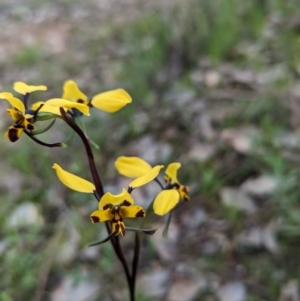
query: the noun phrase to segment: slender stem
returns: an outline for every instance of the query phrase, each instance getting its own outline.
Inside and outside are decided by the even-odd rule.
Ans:
[[[59,142],[58,143],[54,143],[52,144],[46,143],[40,140],[35,137],[29,132],[26,130],[24,130],[24,133],[34,141],[39,144],[44,146],[51,147],[51,148],[54,147],[62,147],[63,144]]]
[[[155,180],[155,182],[159,185],[162,190],[164,190],[164,188],[162,184],[159,180],[158,178],[153,179]]]
[[[65,112],[63,108],[60,108],[60,110],[62,117],[67,124],[79,135],[84,144],[87,154],[90,168],[94,181],[95,187],[96,185],[96,190],[100,198],[104,195],[104,191],[102,183],[98,173],[97,170],[95,163],[94,158],[90,144],[84,133],[81,129],[74,121],[72,117],[66,112]]]
[[[74,121],[72,117],[66,112],[65,112],[63,108],[59,108],[63,119],[80,137],[85,147],[87,154],[90,168],[94,181],[96,189],[95,196],[100,196],[98,200],[104,195],[104,191],[102,183],[98,173],[96,167],[93,154],[90,145],[89,141],[84,133],[78,125]],[[112,236],[110,240],[115,252],[123,267],[126,277],[129,289],[130,297],[130,301],[135,301],[134,290],[134,284],[132,284],[132,278],[125,258],[120,244],[118,236]],[[106,227],[109,234],[111,233],[111,227],[109,222],[105,222]]]
[[[141,241],[140,240],[140,234],[136,232],[135,235],[135,243],[134,254],[132,264],[132,280],[131,285],[132,285],[131,290],[134,294],[135,290],[135,287],[137,271],[139,262],[140,252]]]
[[[25,109],[28,109],[28,101],[30,94],[31,93],[26,93],[23,98],[23,101]]]
[[[116,243],[116,247],[115,250],[117,255],[123,266],[126,276],[128,287],[129,287],[130,301],[135,301],[134,282],[132,277],[130,274],[130,272],[125,258],[119,241],[119,237],[117,235],[115,238]]]

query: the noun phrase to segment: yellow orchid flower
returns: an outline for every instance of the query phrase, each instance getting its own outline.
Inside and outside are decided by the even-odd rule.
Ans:
[[[174,208],[179,201],[180,197],[185,200],[189,200],[188,191],[188,186],[181,185],[177,177],[177,172],[181,165],[178,161],[173,163],[169,164],[165,172],[164,178],[167,184],[168,184],[166,188],[157,195],[154,201],[153,205],[153,209],[155,213],[159,215],[163,215],[167,213]],[[115,162],[115,166],[119,173],[125,176],[130,178],[139,177],[143,176],[151,170],[151,165],[142,159],[138,157],[132,157],[120,156]]]
[[[163,166],[155,166],[146,174],[133,180],[129,185],[128,191],[124,188],[119,195],[113,195],[109,192],[103,195],[99,201],[99,209],[91,214],[91,218],[93,223],[106,221],[110,221],[112,225],[112,232],[116,235],[120,234],[125,235],[125,226],[123,220],[125,218],[145,217],[145,211],[141,206],[133,205],[134,201],[130,193],[134,189],[146,184],[151,181],[156,177]],[[53,168],[54,168],[59,179],[63,184],[73,190],[85,193],[94,193],[96,189],[93,183],[68,172],[55,163],[54,162]]]
[[[166,189],[160,192],[156,197],[153,204],[153,208],[154,212],[158,215],[163,215],[167,213],[175,207],[179,201],[180,197],[186,201],[189,200],[188,192],[189,190],[188,186],[185,186],[180,183],[177,178],[177,172],[181,165],[178,161],[173,163],[169,164],[165,172],[164,178],[170,189]]]
[[[116,235],[120,234],[125,236],[125,225],[123,221],[124,218],[128,218],[145,217],[146,214],[144,209],[140,206],[134,204],[134,200],[130,194],[123,188],[122,192],[118,195],[114,195],[109,192],[105,193],[99,202],[99,209],[95,211],[91,214],[91,219],[93,223],[101,222],[110,221],[112,225],[112,232]]]
[[[23,102],[19,99],[14,97],[11,93],[6,92],[2,92],[1,94],[0,92],[0,99],[5,99],[10,103],[13,108],[7,109],[7,111],[10,116],[14,121],[15,123],[14,125],[9,127],[4,136],[12,142],[14,142],[18,140],[25,129],[30,131],[35,129],[35,126],[33,125],[34,119],[32,114],[30,114],[26,113],[25,106]]]
[[[164,178],[167,184],[171,185],[175,189],[179,192],[181,198],[185,200],[185,201],[189,200],[189,198],[188,194],[189,190],[188,186],[181,185],[177,178],[177,172],[180,167],[181,167],[181,163],[177,162],[175,162],[170,164],[169,164],[165,172],[165,174]]]
[[[15,123],[14,125],[9,127],[4,136],[9,139],[12,143],[13,142],[17,141],[20,137],[24,130],[33,131],[36,127],[32,124],[36,121],[34,117],[34,110],[27,110],[27,99],[28,101],[27,95],[35,91],[46,91],[47,87],[43,85],[36,86],[30,85],[25,84],[27,83],[21,82],[15,82],[13,87],[15,91],[23,95],[24,95],[24,102],[18,98],[14,97],[12,93],[4,92],[0,93],[0,98],[5,99],[10,103],[13,108],[7,109],[8,113]]]
[[[132,102],[132,98],[126,91],[122,89],[118,89],[105,92],[95,95],[89,102],[87,97],[78,87],[76,83],[72,80],[69,80],[64,83],[63,89],[63,93],[62,98],[73,102],[76,102],[89,107],[94,107],[106,112],[112,113],[118,111],[123,108],[127,104]]]

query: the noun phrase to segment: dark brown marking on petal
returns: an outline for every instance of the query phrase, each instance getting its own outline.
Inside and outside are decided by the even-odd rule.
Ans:
[[[167,183],[171,183],[171,178],[170,177],[165,175],[164,178],[165,182]]]
[[[15,128],[10,128],[8,131],[8,137],[11,142],[14,142],[18,140],[19,138],[18,134],[18,130]]]
[[[16,124],[19,126],[23,126],[24,120],[26,118],[22,117],[20,119],[16,121]]]
[[[174,182],[173,187],[178,190],[180,187],[181,186],[177,183],[175,183]]]
[[[103,206],[103,210],[109,209],[113,207],[113,205],[111,204],[105,204],[107,205]]]
[[[95,223],[100,222],[100,218],[97,216],[91,216],[91,218],[94,224]]]
[[[80,103],[85,103],[85,101],[81,99],[78,99],[77,102]]]
[[[125,233],[125,226],[123,222],[119,224],[121,229],[121,233],[124,237]]]
[[[188,194],[189,189],[188,186],[182,186],[182,191],[187,194]]]
[[[129,201],[125,200],[119,205],[122,206],[131,206],[131,203]]]
[[[181,186],[180,189],[183,193],[183,199],[186,201],[190,200],[189,199],[188,193],[189,189],[188,186]]]
[[[115,229],[114,233],[115,235],[119,234],[120,227],[119,223],[116,223],[115,225]]]
[[[30,124],[28,124],[27,127],[28,130],[34,130],[34,125]]]
[[[140,210],[136,213],[136,217],[145,217],[145,211],[142,209]]]

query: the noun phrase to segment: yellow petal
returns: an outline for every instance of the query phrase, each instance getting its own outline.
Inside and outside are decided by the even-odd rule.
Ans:
[[[82,103],[87,104],[87,96],[81,91],[80,90],[77,85],[73,80],[69,80],[65,82],[63,88],[63,93],[62,98],[73,102],[77,102],[79,101]]]
[[[76,109],[83,113],[84,115],[89,116],[90,116],[89,111],[89,107],[85,104],[73,102],[65,99],[59,98],[55,98],[47,101],[46,104],[50,106],[61,107],[69,109]]]
[[[35,111],[39,108],[41,104],[43,104],[43,107],[40,109],[39,110],[39,112],[50,113],[61,116],[60,109],[60,107],[58,106],[54,106],[50,105],[45,102],[40,101],[35,103],[31,106],[31,109]]]
[[[7,111],[10,116],[14,121],[18,121],[22,118],[24,118],[24,116],[17,110],[13,108],[11,109],[7,109]]]
[[[133,189],[144,185],[155,179],[158,175],[161,169],[161,168],[165,167],[162,165],[158,165],[154,167],[146,174],[144,174],[144,175],[137,178],[130,183],[129,186],[130,187]]]
[[[6,131],[5,136],[6,138],[12,142],[13,142],[17,141],[20,137],[24,130],[24,128],[20,127],[16,127],[13,126],[9,127],[8,131]]]
[[[108,210],[97,210],[93,212],[90,216],[93,223],[100,222],[104,222],[112,219],[112,215],[110,209],[106,209]]]
[[[43,85],[37,85],[39,86],[32,85],[28,85],[23,82],[15,82],[14,85],[13,89],[17,92],[24,95],[28,93],[30,93],[36,91],[46,91],[47,89],[47,87]]]
[[[122,206],[120,210],[120,213],[123,218],[130,218],[141,217],[145,217],[146,214],[144,209],[140,206],[136,205],[131,205],[133,206]]]
[[[95,95],[92,99],[91,104],[95,107],[106,112],[113,113],[123,108],[127,104],[132,102],[132,98],[131,97],[125,90],[121,89],[115,89],[117,90],[113,90]]]
[[[0,95],[0,99],[6,99],[10,97],[13,97],[13,94],[8,92],[1,92]]]
[[[164,190],[159,193],[156,197],[153,204],[153,208],[154,212],[158,215],[163,215],[167,213],[175,207],[178,202],[180,197],[178,191],[173,189],[169,190]]]
[[[20,99],[13,97],[8,97],[7,100],[11,105],[13,107],[20,111],[24,116],[25,113],[25,108],[24,104]]]
[[[121,193],[117,195],[113,195],[109,192],[105,193],[102,197],[99,202],[99,209],[101,210],[105,208],[108,204],[115,205],[119,205],[126,201],[128,202],[128,205],[130,205],[134,204],[134,200],[131,195],[127,192],[127,190],[123,188],[122,192]]]
[[[170,164],[169,164],[165,172],[166,176],[169,178],[169,182],[174,183],[179,183],[177,177],[177,170],[181,167],[181,163],[177,162],[175,162]]]
[[[31,105],[31,109],[35,111],[39,108],[41,104],[45,105],[45,102],[41,101],[37,101],[39,102],[36,102]]]
[[[147,173],[152,169],[151,165],[142,159],[138,157],[131,157],[121,156],[120,158],[119,156],[115,162],[115,166],[119,173],[124,176],[132,178],[136,178],[141,176]]]
[[[94,184],[88,181],[70,173],[62,169],[59,165],[55,163],[53,166],[60,181],[65,185],[71,189],[81,192],[86,193],[92,193],[96,190]]]

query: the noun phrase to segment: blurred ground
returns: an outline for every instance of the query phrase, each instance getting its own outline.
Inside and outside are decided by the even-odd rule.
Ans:
[[[20,80],[32,84],[47,84],[48,92],[35,94],[34,98],[60,96],[63,82],[68,79],[74,79],[83,91],[90,96],[112,88],[123,87],[133,96],[133,103],[114,115],[96,112],[85,123],[89,135],[100,147],[101,151],[95,149],[95,156],[107,190],[118,192],[127,182],[116,174],[113,164],[118,155],[138,155],[152,163],[166,164],[175,160],[182,162],[179,179],[191,188],[191,200],[175,210],[167,240],[162,239],[161,230],[152,237],[145,237],[139,272],[137,300],[196,301],[227,301],[258,300],[299,301],[299,268],[300,208],[299,203],[300,95],[299,2],[272,0],[242,2],[237,0],[223,1],[119,1],[90,0],[83,2],[65,0],[47,1],[0,1],[0,68],[0,91],[11,91],[13,82]],[[90,176],[80,142],[75,137],[68,149],[50,149],[34,144],[25,136],[13,144],[0,139],[0,188],[1,194],[0,263],[0,301],[21,300],[46,301],[123,300],[127,298],[123,272],[109,244],[87,249],[87,244],[105,235],[103,224],[91,225],[88,215],[95,210],[95,201],[91,197],[70,191],[59,183],[50,167],[55,162],[85,178]],[[70,133],[64,124],[58,122],[52,132],[44,135],[41,139],[53,142],[68,140]],[[158,188],[152,184],[134,194],[137,203],[148,204]],[[0,128],[3,134],[11,123],[6,113],[7,102],[2,102]],[[132,254],[130,233],[123,240],[127,256]],[[153,218],[153,225],[163,230],[164,219]]]

